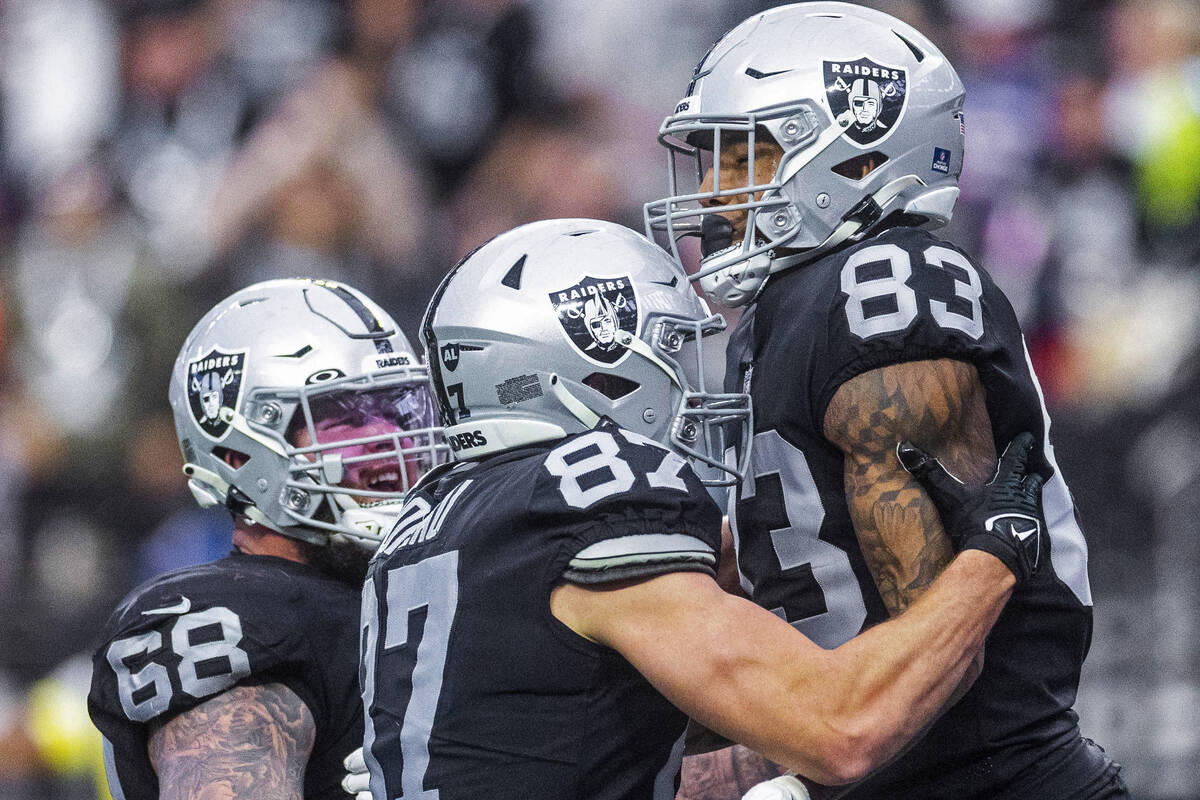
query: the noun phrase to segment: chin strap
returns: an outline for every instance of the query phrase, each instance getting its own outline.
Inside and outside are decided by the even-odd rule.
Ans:
[[[551,391],[559,402],[580,422],[588,429],[594,428],[599,422],[601,417],[567,389],[563,382],[557,374],[551,373],[549,380]],[[630,351],[648,360],[667,375],[673,384],[682,392],[688,391],[681,383],[675,371],[655,353],[645,341],[623,330],[616,333],[616,342]]]
[[[912,186],[925,184],[915,175],[907,175],[892,180],[872,194],[865,197],[844,216],[842,221],[820,245],[796,255],[773,259],[770,270],[771,274],[792,267],[801,260],[810,260],[836,247],[858,234],[867,230],[882,218],[884,208],[899,195]]]
[[[623,346],[646,359],[668,375],[673,384],[682,391],[687,391],[680,381],[674,370],[669,367],[653,350],[645,341],[621,329],[616,336],[616,341]]]
[[[552,373],[549,378],[550,388],[556,399],[580,422],[589,430],[595,427],[600,421],[600,416],[587,406],[570,392],[556,373]]]
[[[925,185],[917,176],[907,175],[891,181],[872,194],[865,197],[843,217],[843,221],[835,228],[825,240],[814,248],[806,249],[801,252],[777,257],[770,257],[768,275],[784,271],[800,264],[808,262],[834,249],[857,235],[862,234],[882,218],[884,208],[904,191],[915,185]],[[755,293],[756,298],[765,284],[765,280]]]
[[[192,463],[186,463],[183,468],[183,473],[189,478],[188,485],[198,504],[203,508],[225,506],[233,513],[276,532],[283,533],[278,526],[274,523],[241,492],[226,481],[218,474]]]
[[[839,225],[818,245],[798,252],[780,256],[773,256],[771,249],[746,259],[738,252],[736,245],[708,258],[714,263],[706,264],[702,258],[700,270],[688,277],[693,281],[715,274],[739,264],[755,265],[757,258],[765,261],[766,273],[765,277],[813,260],[867,230],[882,218],[885,207],[903,192],[915,185],[925,185],[917,176],[909,175],[894,179],[870,195],[866,196],[845,215]],[[762,288],[761,283],[754,293],[755,298]],[[760,269],[763,264],[758,262]]]

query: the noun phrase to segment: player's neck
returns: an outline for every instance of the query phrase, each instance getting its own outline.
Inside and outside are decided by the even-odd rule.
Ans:
[[[259,526],[238,524],[233,531],[233,545],[239,551],[248,555],[267,555],[286,559],[307,564],[307,559],[303,556],[300,544],[297,540],[287,537]]]

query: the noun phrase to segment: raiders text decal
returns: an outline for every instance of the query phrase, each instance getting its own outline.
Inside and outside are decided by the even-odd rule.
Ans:
[[[835,118],[850,110],[854,119],[843,135],[859,145],[866,146],[882,141],[889,135],[904,112],[907,98],[907,76],[906,69],[881,65],[864,56],[851,62],[823,61],[823,71],[827,97],[831,111]]]
[[[187,392],[190,409],[194,419],[205,434],[216,441],[223,438],[230,428],[230,422],[221,419],[220,412],[221,407],[238,408],[242,388],[246,351],[227,352],[214,347],[209,353],[188,363],[187,372]]]
[[[616,341],[617,331],[623,330],[636,336],[638,331],[638,311],[636,295],[628,277],[599,279],[588,276],[575,285],[550,293],[549,297],[564,331],[575,346],[584,356],[600,363],[610,365],[620,360],[628,351]]]

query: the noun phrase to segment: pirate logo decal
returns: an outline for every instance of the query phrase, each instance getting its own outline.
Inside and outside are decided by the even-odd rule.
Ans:
[[[235,410],[239,404],[242,386],[246,351],[228,352],[215,348],[207,354],[188,363],[187,392],[190,409],[194,419],[205,434],[215,440],[223,439],[231,424],[221,418],[220,411],[224,406]]]
[[[904,112],[907,98],[907,74],[905,69],[881,65],[864,56],[852,62],[823,61],[823,70],[827,97],[831,111],[836,119],[849,109],[854,117],[844,135],[858,145],[867,146],[881,141],[889,135]]]
[[[575,285],[550,293],[549,297],[564,331],[575,346],[585,356],[599,363],[610,365],[619,361],[628,351],[616,341],[618,331],[622,330],[637,336],[638,322],[637,298],[628,277],[601,279],[586,277]]]

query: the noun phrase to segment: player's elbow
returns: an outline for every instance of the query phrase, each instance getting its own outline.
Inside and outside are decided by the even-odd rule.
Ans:
[[[878,749],[877,738],[858,728],[854,723],[836,726],[823,743],[818,756],[817,769],[823,774],[810,776],[823,784],[831,786],[855,783],[865,778],[878,764],[878,759],[874,756]]]
[[[851,718],[830,714],[824,716],[816,729],[809,729],[807,737],[796,736],[789,742],[790,752],[781,752],[775,760],[826,786],[841,785],[858,782],[868,775],[880,763],[875,755],[878,751],[877,737],[871,736],[868,731]]]

